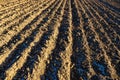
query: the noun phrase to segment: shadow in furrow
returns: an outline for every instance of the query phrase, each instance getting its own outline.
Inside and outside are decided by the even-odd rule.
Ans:
[[[71,61],[74,65],[74,66],[71,70],[71,80],[79,80],[81,77],[83,80],[87,80],[87,74],[89,66],[88,65],[86,61],[86,57],[87,58],[85,54],[86,54],[84,47],[82,35],[83,35],[81,30],[79,29],[74,29],[72,33],[73,39],[73,47],[72,45],[73,51],[73,55],[71,57]]]
[[[48,24],[48,31],[44,33],[40,39],[40,41],[36,43],[35,47],[34,45],[30,53],[29,52],[29,56],[28,56],[26,61],[21,69],[19,69],[17,73],[14,77],[13,80],[20,79],[27,79],[28,75],[27,77],[28,73],[32,74],[34,67],[35,62],[39,61],[38,60],[38,57],[40,53],[41,53],[43,48],[47,48],[46,43],[49,39],[52,34],[53,30],[53,28],[52,28],[56,23],[56,19],[58,15],[55,15],[53,19],[52,19],[50,24]],[[59,11],[55,13],[57,14],[61,14],[59,13],[61,9],[61,6],[57,11]],[[58,5],[57,3],[55,6]],[[51,12],[50,14],[52,14]]]
[[[14,50],[10,53],[9,57],[5,58],[7,59],[2,63],[2,65],[0,65],[0,68],[2,66],[4,69],[4,71],[8,69],[10,66],[11,68],[11,65],[15,62],[21,57],[21,53],[29,46],[30,46],[30,43],[34,40],[34,36],[37,34],[40,27],[40,26],[36,28],[29,37],[26,38],[22,43],[17,46],[15,50]],[[43,25],[43,23],[40,24]]]
[[[45,44],[48,39],[49,41],[49,36],[50,36],[52,31],[49,30],[47,33],[43,34],[42,38],[40,40],[37,44],[38,45],[33,46],[33,47],[30,53],[29,52],[29,56],[28,56],[26,61],[21,69],[18,70],[16,75],[14,76],[13,80],[20,79],[27,79],[28,75],[27,77],[28,73],[32,73],[34,67],[34,63],[37,62],[38,62],[38,56],[40,55],[37,55],[41,53],[39,52],[41,52],[43,47],[46,47]],[[29,69],[29,70],[28,71],[28,69]]]
[[[91,2],[90,4],[96,11],[98,11],[99,15],[105,19],[107,23],[111,26],[111,28],[113,28],[119,36],[120,35],[120,29],[119,28],[120,21],[112,16],[112,15],[109,14],[108,12],[105,11],[105,10],[95,4],[96,6],[92,6]],[[115,24],[115,22],[118,23],[118,25]],[[107,17],[105,16],[106,13]],[[113,21],[110,20],[112,19]],[[110,18],[112,18],[110,19]],[[97,7],[96,6],[97,6]],[[113,22],[114,21],[114,22]]]
[[[92,55],[91,56],[93,61],[91,63],[94,70],[98,75],[106,76],[110,76],[110,72],[108,71],[109,67],[106,65],[105,57],[100,55],[104,55],[100,53],[104,53],[101,47],[100,46],[100,42],[98,42],[97,38],[96,40],[96,35],[94,31],[93,33],[93,30],[89,24],[89,22],[86,22],[86,25],[84,22],[85,27],[84,25],[84,30],[87,38],[88,44],[90,48],[92,51]],[[88,17],[89,18],[89,16],[87,16],[87,14],[83,16],[83,19]],[[84,9],[89,12],[87,8],[87,7],[84,6]],[[83,5],[85,5],[84,2]],[[96,58],[100,57],[99,58],[99,59]]]
[[[62,64],[62,60],[61,59],[60,54],[64,54],[61,52],[64,52],[66,48],[68,43],[69,43],[68,36],[69,32],[68,34],[70,24],[69,26],[69,15],[68,17],[69,11],[69,3],[67,2],[65,6],[64,12],[63,19],[60,26],[59,31],[58,37],[56,41],[57,42],[55,48],[52,52],[49,59],[50,61],[49,65],[48,63],[47,65],[45,73],[43,76],[44,76],[45,80],[59,80],[58,76],[57,73],[58,75],[58,70],[59,70]]]
[[[95,30],[99,33],[100,38],[107,47],[106,46],[105,50],[108,56],[110,56],[112,64],[113,65],[114,64],[118,75],[119,75],[119,71],[120,71],[118,68],[119,64],[118,59],[119,61],[119,54],[118,56],[119,52],[115,49],[113,44],[110,44],[110,43],[107,39],[105,35],[104,37],[105,33],[100,31],[100,25],[98,24],[94,21],[92,21],[94,25]],[[91,63],[93,64],[93,67],[97,74],[98,73],[99,73],[103,75],[103,76],[107,76],[111,74],[110,73],[107,69],[108,69],[107,64],[106,65],[105,60],[104,62],[102,57],[101,56],[101,60]],[[98,15],[92,14],[96,16]],[[91,8],[90,11],[92,11]],[[100,17],[96,18],[99,19],[99,18]],[[107,29],[107,24],[106,27]],[[89,12],[88,14],[90,14]],[[119,43],[119,40],[118,41]]]
[[[12,44],[16,44],[17,42],[21,40],[21,34],[23,34],[28,30],[30,29],[33,24],[35,24],[36,21],[37,23],[37,19],[38,21],[40,17],[41,18],[43,14],[44,14],[49,11],[50,7],[55,3],[52,3],[51,5],[44,10],[43,9],[42,13],[37,16],[28,24],[16,35],[11,38],[8,43],[3,45],[3,46],[0,47],[0,56],[3,52],[5,51],[3,51],[5,47],[9,49],[11,49],[12,45]],[[46,18],[43,19],[46,20],[47,20],[47,16]],[[26,19],[28,16],[29,15],[26,15]],[[39,24],[38,27],[40,25],[41,26],[43,25]],[[16,24],[11,25],[14,26]],[[34,11],[35,13],[36,11],[36,10]],[[44,6],[46,6],[45,4]],[[37,10],[37,11],[38,11],[39,10]],[[51,11],[51,13],[52,13],[52,12]],[[49,13],[49,15],[50,15],[50,14]],[[41,21],[41,23],[42,23],[42,22]],[[11,29],[12,29],[12,28],[11,27]]]
[[[18,6],[14,6],[11,8],[5,9],[0,11],[1,12],[0,15],[1,16],[8,12],[9,12],[15,9],[19,8],[19,6],[23,6],[29,3],[30,2],[26,2],[24,3],[16,5]]]
[[[49,6],[49,7],[42,11],[42,13],[37,16],[28,24],[16,35],[12,37],[8,43],[3,45],[3,46],[0,47],[0,56],[3,52],[5,51],[3,51],[5,47],[8,47],[6,48],[11,49],[12,45],[17,43],[17,42],[21,40],[21,34],[23,34],[32,27],[30,26],[36,23],[35,22],[43,15],[41,14],[45,14],[54,3],[53,4]],[[42,25],[40,24],[37,26],[42,26],[43,24]],[[47,18],[44,18],[44,20],[47,20]],[[26,19],[28,17],[27,15]],[[43,22],[44,22],[44,21],[43,20]],[[42,22],[41,21],[41,23],[42,23]],[[5,33],[6,33],[6,32],[5,31]]]
[[[95,59],[92,63],[93,68],[98,75],[99,73],[103,75],[104,76],[106,76],[107,72],[106,74],[107,70],[107,66],[104,62],[103,60],[103,63],[101,59],[101,61],[97,61]]]
[[[10,68],[12,64],[16,62],[21,56],[21,54],[29,45],[30,47],[30,43],[34,40],[35,35],[39,32],[39,28],[44,25],[44,24],[48,22],[48,16],[49,16],[53,13],[51,12],[55,9],[51,9],[51,11],[45,16],[47,17],[44,17],[40,24],[38,24],[34,30],[32,32],[29,37],[28,37],[20,44],[15,48],[17,49],[15,49],[10,53],[9,57],[7,57],[5,61],[0,65],[0,69],[1,73],[0,76],[3,80],[5,77],[5,71],[9,68]],[[38,20],[39,16],[42,16],[40,15],[38,16],[28,25],[23,29],[27,30],[27,27],[28,29],[30,25],[31,25]],[[56,5],[59,3],[58,1]],[[44,38],[42,39],[46,39],[46,40],[48,39]],[[45,42],[40,43],[42,44]],[[17,37],[18,39],[18,34]],[[44,10],[43,12],[45,12]],[[46,34],[47,36],[47,33]]]
[[[117,17],[109,12],[108,10],[105,10],[103,7],[100,6],[100,5],[97,5],[97,3],[94,2],[93,3],[90,3],[92,7],[98,9],[100,13],[100,15],[103,15],[106,14],[108,16],[106,20],[108,22],[115,24],[116,22],[118,25],[120,25],[120,20],[118,18],[120,18],[120,16],[118,16]],[[115,23],[111,22],[111,18]],[[92,4],[95,4],[92,6]],[[99,4],[99,3],[98,4]],[[94,6],[94,7],[93,7]],[[118,26],[117,27],[118,27]]]
[[[72,14],[76,13],[75,14],[77,15],[73,15],[72,16],[72,20],[76,20],[76,16],[78,19],[77,18],[78,25],[76,26],[74,26],[74,24],[73,25],[74,27],[73,28],[72,34],[73,40],[73,44],[72,48],[73,54],[71,56],[71,60],[72,64],[74,64],[73,68],[71,70],[71,74],[70,72],[71,76],[70,79],[73,80],[79,80],[80,79],[87,80],[87,74],[89,66],[88,65],[86,62],[86,60],[87,62],[86,57],[85,53],[86,54],[84,47],[83,40],[82,36],[83,38],[83,34],[81,30],[80,28],[79,30],[80,24],[80,17],[78,17],[78,14],[77,9],[75,5],[78,5],[76,4],[75,4],[74,0],[71,0],[72,4],[71,2],[72,12]],[[84,20],[84,21],[88,21],[86,20],[88,19]]]
[[[30,7],[31,7],[29,10],[31,10],[32,11],[35,7],[38,7],[38,5],[41,3],[35,5],[30,3],[30,5],[28,5],[28,3],[24,5],[23,6],[20,10],[17,11],[20,12],[20,15],[17,15],[14,18],[4,22],[3,24],[0,25],[1,26],[1,25],[5,25],[6,24],[8,25],[10,23],[16,19],[18,19],[23,16],[23,13],[21,13],[21,11],[25,10],[26,9]],[[16,9],[11,12],[9,12],[9,14],[7,14],[7,15],[5,14],[5,16],[0,19],[0,20],[6,19],[6,18],[8,19],[16,14],[17,14]],[[26,13],[26,11],[24,13]],[[32,6],[32,7],[31,6]],[[18,7],[19,8],[19,7]]]
[[[53,59],[50,59],[50,64],[48,64],[48,66],[46,68],[45,76],[45,80],[58,80],[58,76],[57,75],[58,71],[61,66],[62,61],[61,60],[60,54],[63,54],[62,51],[65,51],[67,45],[66,45],[68,42],[68,38],[67,40],[68,32],[67,34],[65,33],[69,30],[66,28],[70,26],[66,24],[63,24],[59,27],[61,27],[59,30],[60,33],[59,33],[56,45],[55,49],[51,52],[54,52],[50,54],[52,54],[51,57]]]
[[[109,48],[106,48],[106,52],[109,53],[108,55],[110,55],[110,57],[114,55],[114,56],[118,56],[118,51],[116,50],[115,47],[113,47],[114,45],[110,43],[110,41],[107,39],[107,36],[104,36],[106,34],[100,30],[102,26],[101,26],[102,24],[100,23],[98,24],[98,23],[96,23],[96,21],[94,21],[95,19],[99,19],[99,17],[96,14],[93,14],[94,13],[94,11],[90,9],[90,11],[92,11],[92,13],[91,13],[87,10],[86,12],[87,12],[87,14],[89,14],[92,15],[92,17],[94,17],[95,19],[93,20],[93,19],[91,21],[94,26],[94,27],[99,36],[100,36],[99,38],[100,38],[101,41],[102,41],[105,45],[107,45]],[[119,42],[119,39],[116,41]],[[91,16],[88,15],[90,18]],[[94,15],[96,16],[95,18]],[[96,17],[98,17],[96,18]],[[87,4],[86,4],[87,5]],[[98,20],[97,20],[98,21]],[[101,24],[101,25],[100,25]],[[110,45],[109,44],[110,44]],[[111,55],[112,54],[112,55]]]
[[[118,10],[116,11],[120,12],[120,9],[115,7],[108,3],[103,0],[98,0],[101,2],[107,6],[108,6],[115,11]]]
[[[72,15],[73,19],[72,17],[72,23],[74,27],[78,27],[80,24],[80,17],[78,16],[77,9],[76,9],[74,0],[71,0],[71,4],[72,8],[71,6],[72,10]]]

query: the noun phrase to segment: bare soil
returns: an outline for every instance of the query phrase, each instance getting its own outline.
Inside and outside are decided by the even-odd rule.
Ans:
[[[102,0],[104,1],[111,5],[112,6],[120,9],[120,0]]]
[[[119,2],[108,0],[0,0],[0,80],[120,80],[120,9]]]

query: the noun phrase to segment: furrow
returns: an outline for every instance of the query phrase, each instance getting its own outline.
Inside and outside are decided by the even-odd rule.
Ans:
[[[40,9],[42,8],[40,7],[44,5],[44,2],[43,4],[39,4],[29,7],[28,10],[21,10],[23,11],[18,14],[17,15],[14,19],[9,20],[3,24],[1,25],[0,30],[1,28],[0,32],[1,36],[3,35],[7,35],[5,34],[9,33],[9,31],[14,30],[19,26],[16,26],[23,22],[25,17],[30,17],[28,16],[32,15]],[[45,3],[46,5],[46,2]],[[39,6],[39,7],[38,8],[38,6]]]
[[[41,37],[43,33],[44,33],[47,31],[43,32],[45,31],[41,32],[41,29],[37,29],[39,30],[37,34],[35,35],[34,40],[30,43],[29,47],[25,49],[22,53],[21,57],[18,59],[20,60],[16,60],[18,61],[14,63],[12,67],[9,68],[6,72],[7,75],[8,73],[7,79],[12,79],[15,75],[17,73],[17,69],[18,70],[22,67],[26,60],[29,54],[27,53],[30,53],[32,49],[32,47],[36,45],[35,42],[36,44],[39,40],[39,39],[35,37]],[[46,29],[46,27],[45,26],[49,23],[46,23],[46,25],[44,25],[42,29]],[[51,16],[50,18],[52,18]],[[50,23],[50,20],[49,21]],[[32,35],[32,34],[31,33],[31,35]],[[23,43],[24,43],[24,42],[23,41]],[[31,47],[31,45],[32,45],[32,46]],[[22,64],[19,64],[20,63]],[[18,68],[18,66],[19,66],[19,67]],[[12,74],[11,75],[11,73],[12,73]],[[14,75],[13,76],[13,74],[14,74]],[[33,78],[33,80],[34,80],[34,79]]]
[[[37,51],[40,50],[40,47],[38,47],[39,46],[39,43],[41,43],[41,42],[37,42],[35,43],[35,46],[33,46],[30,51],[29,54],[28,54],[29,56],[26,56],[25,61],[24,61],[25,63],[22,63],[24,66],[21,66],[23,70],[23,68],[25,68],[25,70],[24,70],[25,73],[24,74],[19,74],[19,70],[16,75],[19,75],[19,76],[15,76],[15,77],[18,77],[19,80],[19,79],[24,77],[25,78],[24,76],[27,76],[27,74],[26,74],[26,70],[28,70],[29,66],[31,66],[32,67],[33,64],[31,64],[29,65],[29,63],[33,63],[31,62],[32,59],[36,60],[36,56],[37,56]],[[48,23],[45,23],[45,24],[42,29],[44,31],[39,33],[39,34],[37,34],[37,37],[40,37],[40,39],[39,40],[42,41],[42,40],[46,39],[47,36],[44,37],[43,35],[47,35],[48,34],[47,31],[44,30],[47,30],[47,25],[49,30],[49,26],[48,25],[50,24],[51,20],[52,19],[53,15],[55,15],[55,13],[53,11],[56,11],[57,9],[53,9],[53,10],[51,10],[51,12],[48,15],[52,14],[51,17],[50,16],[46,16],[50,18],[49,20]],[[36,55],[33,56],[34,53],[36,53]],[[55,6],[59,4],[54,5]],[[27,69],[26,66],[28,66]],[[54,14],[52,14],[53,12]],[[52,22],[54,22],[53,20]],[[51,23],[52,25],[53,23]],[[38,33],[39,31],[37,31]],[[32,58],[31,60],[30,58]],[[30,68],[31,70],[33,70]],[[10,69],[9,71],[11,71]],[[42,36],[43,36],[43,39]],[[34,50],[34,49],[36,49]],[[37,50],[37,49],[39,49]],[[19,68],[20,69],[20,67]],[[58,6],[59,7],[59,6]],[[44,23],[43,23],[44,24]],[[42,25],[42,24],[41,24]],[[40,25],[39,25],[40,26]],[[40,30],[40,29],[39,29]],[[43,42],[42,42],[43,43]],[[24,55],[24,54],[23,54]],[[31,56],[31,57],[30,56]],[[30,60],[29,59],[30,59]],[[26,61],[26,62],[25,61]],[[28,65],[29,65],[29,66]],[[29,71],[28,71],[29,72]],[[21,76],[21,77],[20,77]],[[23,77],[22,77],[23,76]]]
[[[111,40],[113,44],[114,42],[114,44],[119,51],[120,49],[120,37],[111,26],[107,23],[105,19],[101,16],[100,15],[98,12],[99,11],[94,10],[88,3],[88,7],[89,6],[91,11],[93,12],[91,13],[95,13],[94,14],[97,18],[97,19],[101,20],[99,22],[102,24],[104,29],[110,38]]]
[[[10,11],[14,10],[14,8],[16,8],[21,5],[23,5],[29,2],[30,1],[25,1],[23,2],[13,6],[12,4],[12,7],[10,7],[6,9],[0,10],[0,16],[1,16]]]
[[[66,42],[63,41],[63,44],[65,44],[66,45],[66,48],[65,51],[62,51],[60,52],[60,56],[62,60],[61,61],[62,61],[62,63],[60,69],[58,70],[58,78],[59,78],[59,80],[70,80],[70,76],[72,76],[70,75],[70,71],[71,71],[71,55],[72,55],[72,45],[74,44],[72,43],[73,42],[73,38],[72,38],[72,30],[74,29],[72,28],[73,26],[72,26],[72,9],[71,9],[71,4],[72,3],[71,0],[68,0],[68,2],[66,3],[66,6],[65,9],[67,11],[68,10],[68,13],[66,12],[64,14],[65,14],[63,17],[63,21],[64,21],[64,17],[65,17],[65,15],[68,15],[66,16],[66,21],[65,22],[61,22],[61,25],[59,29],[59,32],[60,34],[59,35],[62,33],[62,29],[65,29],[66,30],[66,32],[65,32],[65,36],[63,37],[63,39],[65,39]],[[62,28],[64,25],[66,28]],[[64,35],[62,34],[60,37],[61,37],[62,40],[62,35]],[[62,45],[58,43],[61,47]],[[59,51],[59,48],[62,48],[60,47],[58,48]],[[66,35],[69,35],[66,37]],[[59,39],[59,36],[58,36],[58,39]],[[66,37],[66,38],[64,38],[64,37]],[[67,41],[69,42],[67,43]],[[62,43],[62,42],[59,42]],[[67,22],[65,23],[65,22]],[[67,30],[69,30],[67,31]],[[64,33],[64,32],[63,32]]]
[[[2,33],[0,37],[0,42],[2,42],[0,45],[1,46],[2,46],[10,40],[11,38],[12,37],[18,34],[25,26],[26,25],[30,22],[28,21],[32,21],[32,18],[30,18],[36,16],[38,12],[43,10],[41,6],[42,6],[44,5],[40,5],[38,8],[34,9],[23,16],[22,15],[21,19],[18,19],[17,22],[13,23],[9,26],[8,25],[9,28]],[[36,14],[36,15],[35,16],[35,14]],[[3,28],[3,30],[4,30],[4,29]],[[7,38],[7,39],[6,40],[6,38]]]
[[[94,2],[98,5],[103,7],[101,8],[103,8],[107,11],[113,15],[117,16],[116,17],[120,17],[119,15],[120,15],[119,13],[118,15],[118,13],[114,11],[107,7],[105,7],[105,5],[97,0],[92,1]]]
[[[49,20],[45,17],[49,17],[47,15],[49,14],[46,14],[50,11],[47,12],[44,10],[43,12],[41,12],[37,15],[36,16],[33,20],[32,22],[27,25],[26,26],[22,31],[23,32],[17,33],[19,34],[15,36],[9,41],[10,42],[6,45],[5,44],[3,48],[2,46],[1,50],[4,50],[4,52],[1,52],[4,54],[0,55],[1,60],[0,63],[1,65],[8,56],[9,59],[8,55],[13,55],[9,53],[11,53],[16,54],[12,51],[17,47],[20,47],[20,45],[24,47],[24,48],[26,47],[21,44],[21,43],[25,44],[23,43],[27,41],[24,40],[28,40],[29,43],[25,43],[28,44],[32,41],[28,39],[30,39],[29,35],[30,36],[37,34],[38,31],[37,31],[39,28],[41,26],[47,21]],[[48,7],[49,5],[45,7],[43,7],[47,10],[49,10],[50,7]],[[53,3],[54,4],[53,2],[55,1],[51,2],[50,4],[52,6],[53,5],[54,7]],[[44,16],[45,11],[46,12],[46,13]],[[5,46],[6,46],[5,50],[4,48]],[[42,16],[43,14],[43,18]],[[35,27],[36,26],[38,27]]]
[[[21,12],[26,11],[24,9],[29,9],[29,7],[35,6],[38,5],[38,4],[41,5],[41,4],[44,4],[45,2],[49,2],[49,1],[44,1],[44,2],[36,2],[36,1],[33,1],[31,2],[29,1],[29,3],[26,3],[18,6],[18,7],[14,8],[14,10],[10,11],[5,14],[3,16],[2,15],[0,17],[1,26],[3,22],[5,24],[5,21],[6,19],[9,20],[9,18],[11,18],[12,17],[12,19],[10,19],[10,21],[7,21],[7,24],[8,22],[13,21],[14,17],[16,17],[15,14],[18,16],[18,13],[20,15]],[[28,12],[29,12],[29,11]],[[13,17],[12,16],[13,16]]]
[[[117,66],[119,65],[119,59],[120,59],[120,51],[114,45],[109,38],[102,27],[102,25],[99,23],[99,21],[96,20],[96,18],[94,17],[94,14],[91,13],[88,13],[88,14],[91,14],[94,19],[94,20],[92,18],[91,21],[93,23],[95,29],[98,32],[98,34],[100,36],[100,39],[104,43],[104,48],[105,48],[107,54],[111,59],[110,59],[112,63],[112,66],[117,70],[115,72],[117,72],[118,77],[120,74],[119,72],[120,71]],[[96,21],[95,20],[96,20]]]
[[[93,40],[94,38],[93,42],[94,42],[98,43],[95,45],[97,46],[98,44],[101,48],[102,49],[98,50],[99,51],[97,52],[102,54],[100,56],[99,53],[98,55],[94,55],[94,56],[98,56],[99,55],[99,57],[96,61],[93,61],[93,67],[95,70],[95,66],[100,65],[99,63],[101,63],[101,59],[102,57],[104,61],[103,64],[104,68],[107,68],[109,71],[110,72],[105,71],[104,69],[104,74],[103,73],[102,71],[102,75],[105,75],[108,76],[108,72],[113,80],[114,79],[117,79],[117,77],[115,69],[113,67],[109,57],[107,54],[107,53],[104,48],[105,45],[103,44],[99,37],[97,32],[95,30],[92,23],[91,22],[90,20],[89,24],[91,25],[91,29],[94,33],[96,36],[93,36]],[[87,6],[84,4],[85,5],[87,9],[85,10],[88,10]],[[86,1],[83,2],[86,3]],[[96,39],[97,40],[94,39],[95,37]],[[91,43],[92,41],[92,40],[91,38]],[[99,49],[100,48],[95,48],[98,49]],[[113,73],[111,74],[110,75],[111,72]],[[96,42],[98,41],[99,43]],[[88,5],[88,4],[87,3],[87,5]],[[100,52],[100,51],[101,51],[102,52]],[[98,63],[97,64],[97,62],[98,62]],[[106,67],[105,66],[106,64]],[[105,73],[106,72],[106,75]]]
[[[120,15],[120,9],[117,8],[104,1],[102,0],[100,0],[98,1],[106,7],[110,9],[108,10],[113,10],[111,11],[118,13],[116,14]]]
[[[46,67],[46,72],[45,70],[44,79],[46,80],[50,80],[48,79],[53,80],[53,79],[56,80],[60,80],[58,79],[63,80],[70,80],[70,61],[69,63],[70,59],[71,51],[70,45],[71,47],[71,40],[70,42],[71,38],[70,39],[71,35],[70,37],[71,31],[71,29],[69,21],[70,19],[70,1],[67,1],[66,5],[65,6],[64,12],[63,19],[60,26],[59,31],[58,37],[56,42],[57,42],[55,47],[52,52],[49,58],[50,61],[49,62]]]
[[[13,6],[13,7],[17,5],[20,4],[20,1],[13,1],[13,2],[9,2],[5,4],[0,3],[1,6],[0,6],[1,8],[0,11],[5,10],[6,7],[6,9],[9,8],[10,6]],[[13,6],[13,5],[15,5]]]
[[[78,4],[77,0],[74,2],[76,3],[72,3],[73,9],[73,15],[74,17],[76,13],[77,16],[75,18],[76,20],[73,19],[73,21],[75,21],[79,20],[80,24],[76,27],[73,28],[73,56],[72,54],[71,59],[73,66],[71,70],[71,80],[77,80],[81,79],[85,80],[90,79],[91,76],[95,74],[93,69],[90,67],[92,67],[91,64],[91,59],[90,54],[92,53],[90,48],[89,47],[86,37],[83,27],[84,25],[84,21],[82,19],[82,14],[80,13],[85,13],[83,7],[79,6],[79,2]],[[74,6],[75,4],[77,9],[74,8]],[[72,0],[71,2],[73,2]],[[79,10],[80,8],[80,12]]]
[[[98,31],[98,33],[100,33],[102,42],[103,41],[103,43],[105,43],[106,45],[111,44],[109,46],[112,45],[114,47],[114,50],[117,50],[118,53],[120,53],[120,51],[116,48],[116,46],[114,46],[114,44],[112,42],[111,39],[108,36],[110,36],[105,32],[104,28],[102,27],[103,25],[98,20],[96,17],[94,17],[94,14],[90,12],[90,13],[87,14],[91,14],[94,19],[94,20],[96,20],[96,23],[95,23],[95,21],[93,21],[93,19],[91,20],[93,23],[97,24],[97,26],[95,25],[94,26],[96,26],[95,28],[97,32]],[[117,55],[120,55],[120,54],[117,54]],[[105,35],[103,36],[103,35]],[[102,37],[103,37],[103,38]],[[119,40],[118,40],[119,41]]]
[[[30,2],[28,3],[27,3],[16,8],[12,11],[10,11],[4,15],[0,17],[0,27],[1,27],[5,24],[9,22],[15,20],[13,19],[17,17],[15,16],[20,16],[17,14],[22,14],[22,12],[27,10],[28,9],[30,8],[28,7],[32,7],[36,5],[34,4],[38,5],[34,2],[32,3]],[[40,4],[41,4],[41,3],[40,2]]]
[[[117,1],[111,0],[24,0],[0,0],[0,80],[120,80],[120,70],[120,10]]]
[[[106,7],[103,7],[105,6],[100,3],[99,4],[97,0],[93,0],[95,1],[92,1],[94,5],[95,4],[100,8],[98,9],[102,10],[107,13],[108,17],[112,17],[114,20],[113,21],[119,24],[120,24],[119,22],[120,20],[120,15],[117,15],[117,14]],[[117,20],[116,21],[116,19],[117,19]]]
[[[112,43],[111,39],[108,36],[108,34],[105,31],[104,28],[102,27],[103,25],[99,22],[99,20],[95,17],[95,14],[93,14],[94,12],[90,12],[90,11],[89,12],[88,11],[86,12],[89,16],[90,17],[93,18],[93,19],[90,20],[93,22],[94,26],[96,26],[96,27],[94,27],[95,28],[97,32],[100,32],[100,34],[99,35],[101,35],[100,39],[101,38],[101,40],[103,41],[103,43],[107,45],[107,44],[113,45],[115,50],[117,50],[119,52],[119,50],[116,48],[116,46],[114,46],[114,44]],[[93,20],[94,19],[94,21]],[[103,35],[105,35],[103,36]],[[92,10],[91,10],[92,11]]]
[[[56,40],[58,33],[58,29],[60,25],[59,23],[60,23],[62,19],[63,11],[65,4],[65,0],[61,3],[63,4],[61,5],[56,13],[56,14],[52,20],[56,20],[52,22],[54,23],[52,23],[48,26],[53,27],[48,31],[46,31],[48,32],[44,34],[42,38],[44,37],[48,37],[49,39],[48,40],[44,39],[42,40],[46,42],[45,43],[44,46],[41,45],[42,50],[37,52],[39,56],[38,57],[38,61],[33,65],[35,66],[32,72],[32,74],[29,73],[29,75],[28,79],[31,80],[29,79],[34,80],[35,80],[39,78],[42,80],[43,80],[44,76],[43,75],[45,71],[46,65],[47,67],[46,63],[49,62],[48,58],[50,54],[54,48],[55,46]],[[51,46],[52,45],[54,46]]]
[[[18,12],[19,11],[21,10],[19,9],[23,9],[28,8],[26,7],[32,4],[30,1],[29,3],[27,3],[20,5],[16,8],[14,8],[14,10],[7,12],[7,13],[0,16],[0,20],[2,23],[2,20],[7,18],[11,16],[9,15],[13,15],[13,14]]]
[[[90,5],[94,8],[94,10],[98,11],[100,16],[104,18],[106,21],[111,27],[111,29],[112,27],[114,31],[115,29],[115,31],[119,36],[120,34],[120,28],[119,24],[120,26],[120,21],[117,20],[118,16],[117,18],[112,17],[114,16],[109,15],[111,16],[106,15],[110,13],[105,13],[105,11],[100,7],[94,6],[92,5],[96,3],[90,3],[92,2],[88,1]],[[113,21],[117,21],[118,24],[114,24],[116,23]],[[100,10],[101,9],[103,10]]]

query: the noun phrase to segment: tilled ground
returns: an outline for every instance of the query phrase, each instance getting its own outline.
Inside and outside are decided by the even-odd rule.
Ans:
[[[102,0],[31,0],[19,1],[15,0],[15,1],[0,5],[0,80],[120,80],[120,9]]]

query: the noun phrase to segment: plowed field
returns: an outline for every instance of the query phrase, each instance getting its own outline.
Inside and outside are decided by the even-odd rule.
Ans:
[[[107,2],[103,0],[24,0],[22,1],[18,0],[4,3],[0,3],[0,80],[120,80],[120,8],[114,6]]]

